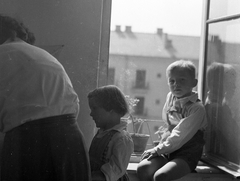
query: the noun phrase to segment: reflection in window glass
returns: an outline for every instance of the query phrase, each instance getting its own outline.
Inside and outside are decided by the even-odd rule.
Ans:
[[[210,19],[219,17],[231,15],[235,14],[239,14],[240,10],[240,1],[238,0],[210,0]]]
[[[206,151],[209,153],[213,153],[217,156],[224,160],[227,160],[236,164],[240,164],[240,155],[235,153],[240,153],[240,103],[239,105],[240,100],[239,96],[240,92],[240,51],[239,30],[239,20],[236,21],[224,22],[209,25],[209,35],[211,35],[208,41],[207,58],[207,72],[205,102],[209,122],[208,137],[209,141],[206,147]],[[217,35],[216,34],[216,30],[218,30]],[[229,38],[229,37],[231,37],[231,42]]]
[[[209,41],[214,42],[214,44],[218,44],[221,42],[229,42],[227,43],[232,44],[239,43],[240,41],[240,33],[239,35],[240,29],[240,19],[235,19],[237,20],[219,22],[217,25],[210,25],[209,37],[208,35],[208,37]],[[216,42],[220,41],[219,42],[219,43]]]

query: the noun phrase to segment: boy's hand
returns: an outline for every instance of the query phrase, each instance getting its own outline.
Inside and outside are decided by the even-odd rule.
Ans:
[[[154,149],[148,149],[150,150],[146,150],[143,154],[142,153],[141,160],[146,159],[150,160],[151,159],[159,155],[157,153]]]

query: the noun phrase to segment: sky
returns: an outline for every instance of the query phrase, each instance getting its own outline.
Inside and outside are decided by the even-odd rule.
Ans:
[[[126,26],[131,26],[133,32],[155,33],[158,28],[162,28],[164,33],[179,35],[194,36],[201,36],[202,12],[203,0],[112,0],[112,9],[111,26],[111,30],[115,29],[116,25],[120,25],[123,32]]]

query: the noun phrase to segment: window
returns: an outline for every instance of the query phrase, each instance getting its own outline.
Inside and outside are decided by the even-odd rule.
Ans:
[[[161,78],[161,73],[158,73],[157,76],[159,78]]]
[[[136,73],[136,78],[135,87],[138,88],[145,88],[146,71],[144,70],[137,70]]]
[[[205,73],[203,77],[204,82],[202,92],[208,118],[209,125],[206,134],[206,146],[203,159],[212,164],[236,176],[240,176],[240,126],[239,122],[240,118],[240,100],[239,96],[240,90],[240,57],[240,9],[239,1],[223,0],[210,0],[209,9],[210,18],[206,17],[205,32],[207,32],[204,38],[205,42],[202,46],[204,57],[202,60],[205,68]],[[208,14],[208,9],[206,9],[206,14]]]
[[[238,0],[210,0],[210,7],[209,16],[211,19],[215,19],[216,18],[228,16],[232,15],[239,14],[240,10],[240,1]],[[219,8],[216,8],[217,7]]]

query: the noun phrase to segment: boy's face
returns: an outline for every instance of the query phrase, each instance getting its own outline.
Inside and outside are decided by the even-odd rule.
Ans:
[[[89,98],[91,99],[88,99],[90,109],[91,109],[90,115],[94,121],[96,125],[97,128],[105,129],[104,130],[108,128],[109,122],[110,120],[111,122],[110,116],[110,112],[106,111],[104,108],[100,107],[99,106],[96,102],[94,98]]]
[[[189,72],[185,69],[181,68],[176,68],[169,72],[168,73],[168,83],[170,90],[174,96],[175,95],[178,98],[182,98],[191,95],[192,90],[197,84],[197,80],[191,77]]]

